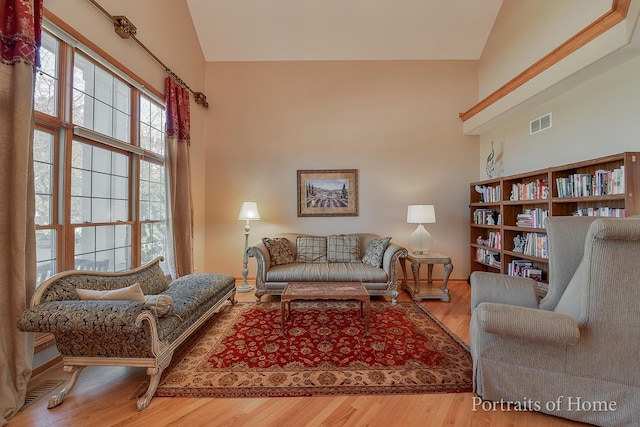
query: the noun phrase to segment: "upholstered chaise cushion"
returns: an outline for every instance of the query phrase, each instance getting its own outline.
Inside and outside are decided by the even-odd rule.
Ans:
[[[327,263],[327,240],[325,236],[298,236],[296,240],[297,262],[306,263]]]

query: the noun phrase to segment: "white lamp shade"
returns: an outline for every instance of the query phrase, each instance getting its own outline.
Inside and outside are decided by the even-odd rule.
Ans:
[[[242,204],[240,212],[238,216],[238,220],[259,220],[260,218],[256,202],[244,201]]]
[[[434,205],[409,205],[407,213],[407,222],[410,223],[424,224],[427,223],[436,223]]]

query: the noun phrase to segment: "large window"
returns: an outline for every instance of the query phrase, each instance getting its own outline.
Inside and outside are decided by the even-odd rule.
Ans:
[[[34,135],[34,166],[35,172],[38,284],[56,272],[69,269],[78,269],[115,272],[129,269],[165,255],[167,228],[166,202],[164,108],[157,97],[133,83],[131,78],[89,50],[83,51],[63,41],[72,36],[65,35],[60,37],[48,32],[46,22],[43,31],[42,66],[37,74],[34,98],[36,109],[36,129]],[[67,79],[71,87],[64,87]],[[64,80],[58,76],[70,76]]]

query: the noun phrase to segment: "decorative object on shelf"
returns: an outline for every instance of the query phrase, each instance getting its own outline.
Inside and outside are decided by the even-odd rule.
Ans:
[[[486,169],[487,177],[490,178],[494,178],[495,176],[495,158],[494,143],[495,142],[491,141],[491,151],[488,157],[487,158],[486,165]]]
[[[434,205],[409,205],[407,213],[407,222],[410,223],[419,224],[415,231],[409,236],[409,245],[412,250],[413,254],[427,254],[432,246],[433,240],[429,232],[424,228],[423,223],[436,223]]]
[[[297,170],[297,187],[298,217],[308,217],[315,216],[319,217],[334,216],[358,216],[358,169],[347,169],[343,170]]]
[[[484,245],[484,241],[482,237],[483,236],[478,236],[476,239],[476,243],[480,245]]]
[[[517,235],[513,238],[514,246],[513,252],[522,253],[523,253],[526,240],[525,238],[520,235]]]
[[[238,220],[244,220],[246,221],[244,229],[245,231],[244,251],[243,260],[243,268],[242,272],[243,280],[236,290],[238,292],[250,292],[254,287],[247,282],[248,268],[248,258],[247,254],[248,240],[250,229],[250,220],[260,220],[260,216],[258,210],[256,202],[248,201],[243,201],[240,212],[238,216]]]

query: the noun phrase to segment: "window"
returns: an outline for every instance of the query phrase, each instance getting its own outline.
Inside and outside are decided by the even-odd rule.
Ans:
[[[35,206],[36,238],[37,270],[37,284],[41,283],[57,271],[57,260],[58,256],[57,245],[57,231],[54,225],[56,221],[54,217],[56,204],[54,198],[55,158],[54,143],[55,139],[53,134],[44,130],[36,129],[34,133],[34,144],[33,148],[34,160]]]
[[[109,72],[96,64],[83,55],[77,52],[74,56],[73,83],[73,123],[125,142],[130,142],[130,131],[131,117],[130,108],[131,88],[123,81],[115,77]]]
[[[38,284],[58,271],[73,269],[118,272],[132,268],[165,254],[167,232],[165,162],[165,109],[158,97],[136,85],[134,80],[86,48],[75,47],[65,42],[73,38],[69,34],[50,33],[45,19],[43,35],[42,65],[37,74],[34,98],[36,106],[36,129],[34,135],[34,168],[35,172]],[[71,88],[66,89],[60,75],[69,75]],[[134,135],[131,129],[140,129]]]
[[[35,110],[52,116],[57,116],[58,88],[58,40],[48,33],[43,32],[40,51],[41,65],[37,76],[34,94],[34,106]]]

